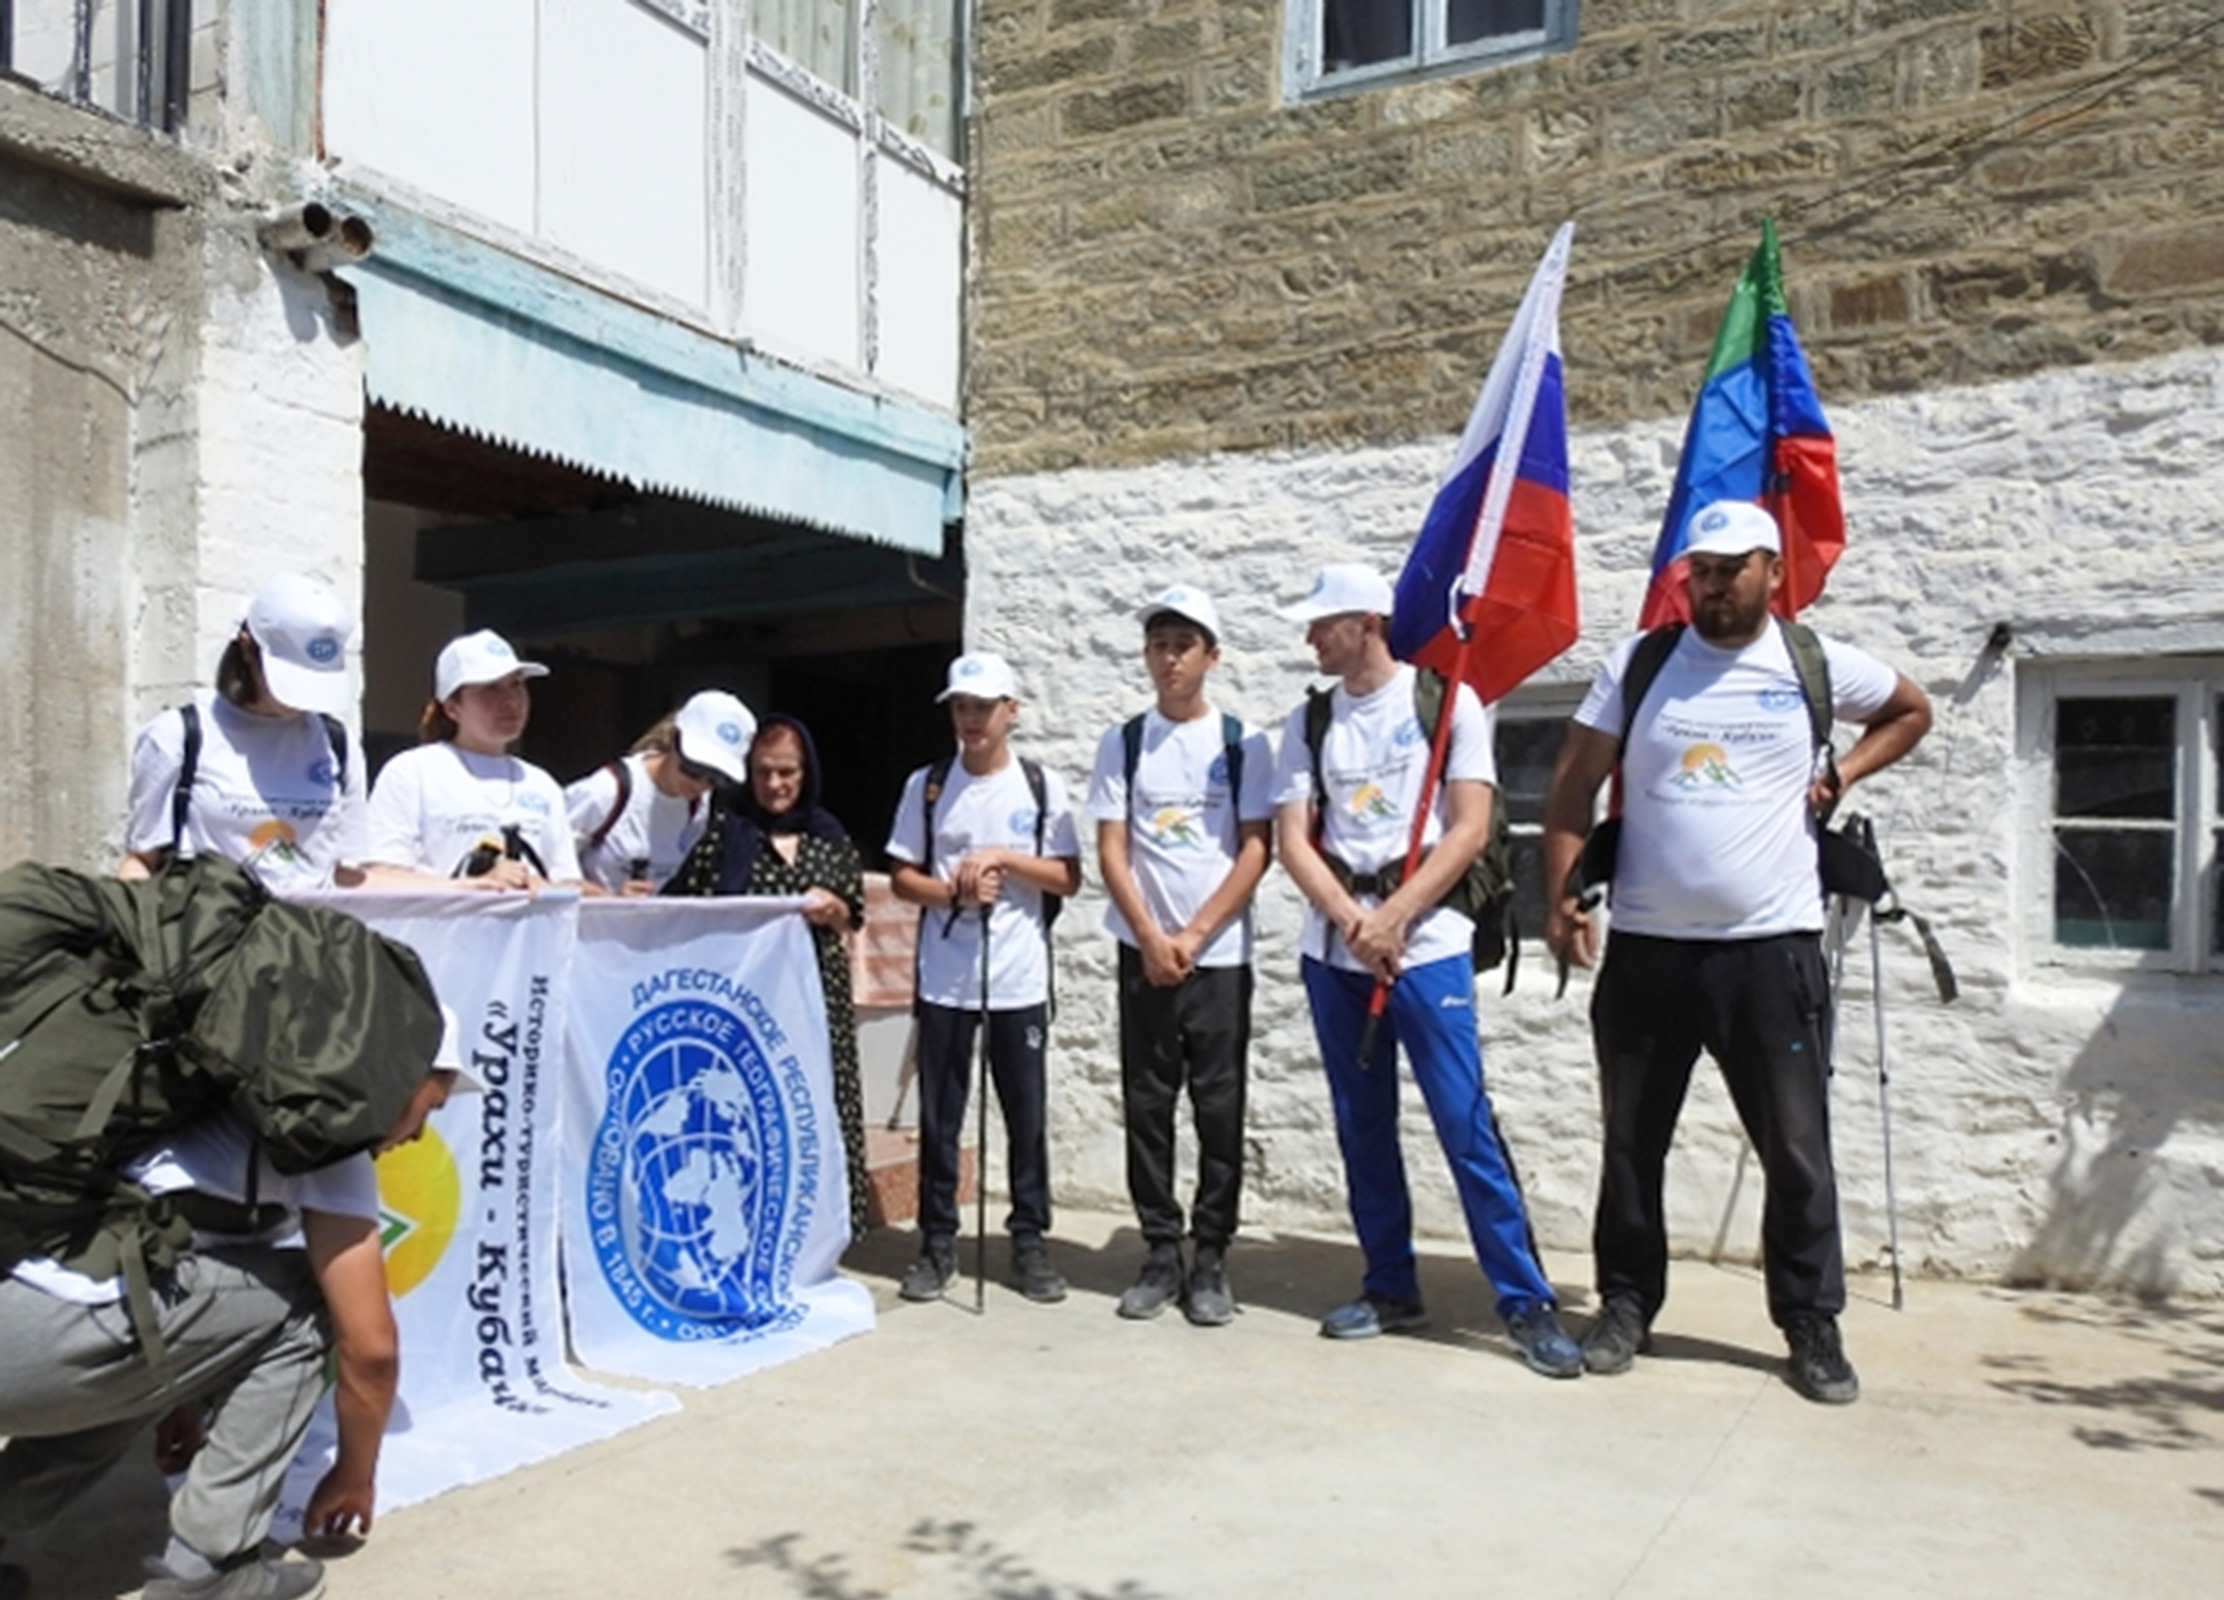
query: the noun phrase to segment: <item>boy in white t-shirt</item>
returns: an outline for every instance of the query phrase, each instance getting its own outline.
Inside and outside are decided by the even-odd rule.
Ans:
[[[1205,697],[1206,676],[1219,661],[1219,618],[1208,594],[1177,584],[1142,608],[1145,664],[1157,695],[1152,709],[1106,731],[1098,746],[1086,814],[1093,821],[1108,899],[1106,926],[1119,941],[1118,992],[1128,1185],[1148,1251],[1138,1279],[1121,1297],[1117,1314],[1130,1319],[1154,1318],[1177,1297],[1192,1324],[1216,1327],[1234,1316],[1223,1261],[1238,1224],[1252,975],[1250,902],[1271,856],[1273,754],[1267,737],[1212,707]],[[1174,1184],[1176,1111],[1187,1083],[1198,1141],[1193,1260],[1185,1275],[1181,1254],[1184,1219]]]
[[[959,1155],[977,1027],[987,1017],[989,1064],[1008,1132],[1013,1285],[1030,1300],[1062,1300],[1066,1284],[1051,1266],[1042,1240],[1049,1224],[1045,1054],[1050,976],[1046,895],[1069,896],[1080,887],[1079,844],[1059,777],[1015,755],[1008,738],[1019,709],[1015,676],[1001,656],[975,652],[953,661],[943,693],[959,748],[956,756],[910,774],[887,841],[894,893],[921,908],[915,1006],[920,1107],[919,1206],[922,1251],[899,1289],[907,1301],[937,1299],[954,1275]]]

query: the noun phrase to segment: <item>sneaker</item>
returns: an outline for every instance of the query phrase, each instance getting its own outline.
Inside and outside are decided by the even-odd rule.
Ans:
[[[939,1299],[956,1275],[956,1262],[953,1246],[929,1243],[903,1277],[898,1292],[901,1299],[911,1302],[927,1302]]]
[[[1836,1319],[1826,1315],[1810,1315],[1792,1319],[1785,1327],[1789,1353],[1787,1376],[1792,1387],[1807,1399],[1826,1404],[1848,1404],[1859,1398],[1859,1379],[1844,1354]]]
[[[1050,1263],[1045,1247],[1039,1239],[1014,1242],[1010,1284],[1027,1300],[1045,1304],[1063,1301],[1067,1292],[1066,1282]]]
[[[1366,1292],[1360,1298],[1334,1309],[1324,1317],[1320,1325],[1321,1336],[1334,1339],[1359,1339],[1417,1329],[1426,1324],[1426,1312],[1420,1299],[1404,1300]]]
[[[1118,1317],[1130,1320],[1148,1320],[1156,1317],[1181,1293],[1182,1267],[1179,1246],[1173,1243],[1153,1243],[1138,1278],[1121,1296],[1116,1308]]]
[[[1235,1313],[1235,1306],[1226,1283],[1222,1252],[1218,1247],[1199,1245],[1187,1283],[1183,1304],[1184,1314],[1191,1324],[1203,1327],[1221,1326],[1231,1322]]]
[[[143,1590],[143,1600],[315,1600],[325,1589],[322,1563],[310,1559],[288,1560],[266,1557],[257,1550],[199,1579],[180,1579],[159,1559],[146,1562],[149,1579]]]
[[[1539,1302],[1508,1316],[1505,1324],[1508,1337],[1532,1371],[1548,1377],[1563,1379],[1582,1376],[1585,1364],[1583,1352],[1564,1330],[1552,1306]]]
[[[1651,1340],[1641,1301],[1633,1294],[1621,1293],[1608,1295],[1584,1335],[1580,1347],[1585,1368],[1596,1375],[1614,1375],[1628,1371],[1637,1355],[1650,1352]]]

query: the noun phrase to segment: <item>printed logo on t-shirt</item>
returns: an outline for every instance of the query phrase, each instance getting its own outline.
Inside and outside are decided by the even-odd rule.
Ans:
[[[1398,747],[1408,747],[1426,740],[1427,735],[1416,716],[1407,720],[1398,727],[1393,736],[1394,742]]]
[[[1143,828],[1152,843],[1161,848],[1200,848],[1205,841],[1194,813],[1181,807],[1169,805],[1157,808],[1151,816],[1143,822]]]
[[[298,837],[291,824],[281,818],[270,818],[259,824],[249,835],[250,864],[259,868],[279,867],[296,868],[305,862],[298,845]]]
[[[336,786],[338,778],[338,771],[335,763],[329,756],[318,760],[308,769],[307,776],[310,782],[321,788],[329,789]]]
[[[1350,817],[1357,822],[1378,822],[1395,816],[1396,809],[1387,794],[1378,784],[1367,782],[1358,786],[1352,793],[1347,808]]]
[[[1802,706],[1804,697],[1798,688],[1772,687],[1759,691],[1757,696],[1758,704],[1763,711],[1778,714],[1798,709]]]
[[[1679,768],[1670,781],[1678,787],[1687,790],[1720,789],[1739,789],[1743,783],[1731,765],[1728,753],[1720,744],[1701,742],[1686,747]]]
[[[1032,839],[1037,813],[1033,808],[1022,808],[1011,813],[1007,825],[1012,836]]]
[[[547,799],[539,794],[527,792],[519,794],[515,800],[520,809],[530,811],[544,816],[550,813],[551,808]]]
[[[1230,774],[1226,752],[1224,750],[1214,758],[1208,770],[1208,783],[1225,787],[1230,782]]]

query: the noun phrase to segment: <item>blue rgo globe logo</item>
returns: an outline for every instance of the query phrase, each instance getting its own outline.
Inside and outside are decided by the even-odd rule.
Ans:
[[[786,1299],[779,1230],[793,1183],[786,1109],[773,1072],[752,1032],[737,1014],[715,1003],[685,1000],[645,1012],[628,1027],[605,1070],[607,1097],[595,1138],[587,1188],[589,1227],[595,1256],[614,1295],[643,1329],[665,1340],[694,1342],[765,1330],[800,1314]]]

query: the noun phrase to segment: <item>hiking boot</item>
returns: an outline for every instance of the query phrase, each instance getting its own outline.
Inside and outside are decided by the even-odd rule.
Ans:
[[[1629,1371],[1636,1355],[1650,1352],[1651,1343],[1641,1301],[1634,1294],[1620,1293],[1608,1295],[1582,1338],[1580,1349],[1585,1367],[1593,1374],[1614,1375]]]
[[[220,1567],[206,1577],[197,1579],[179,1578],[159,1559],[146,1562],[149,1579],[143,1590],[143,1600],[313,1600],[325,1591],[323,1567],[318,1561],[269,1558],[256,1551]]]
[[[1529,1368],[1540,1375],[1558,1379],[1577,1378],[1584,1372],[1584,1358],[1581,1349],[1562,1327],[1552,1306],[1539,1302],[1506,1317],[1505,1324],[1509,1339],[1522,1354]]]
[[[1203,1327],[1221,1326],[1230,1322],[1235,1314],[1235,1306],[1226,1283],[1222,1251],[1217,1246],[1199,1245],[1186,1286],[1183,1304],[1184,1314],[1191,1324]]]
[[[956,1261],[953,1247],[948,1244],[929,1243],[905,1274],[898,1289],[900,1299],[911,1302],[927,1302],[939,1299],[956,1275]]]
[[[1423,1303],[1418,1299],[1406,1300],[1365,1292],[1358,1299],[1336,1308],[1325,1316],[1320,1325],[1321,1336],[1334,1339],[1364,1339],[1382,1334],[1410,1331],[1425,1325],[1427,1319]]]
[[[1121,1296],[1116,1308],[1118,1317],[1130,1320],[1147,1320],[1157,1317],[1182,1291],[1182,1268],[1179,1246],[1173,1243],[1154,1243],[1150,1247],[1138,1278]]]
[[[1811,1315],[1794,1318],[1784,1327],[1789,1348],[1787,1375],[1792,1387],[1807,1399],[1826,1404],[1849,1404],[1859,1397],[1859,1381],[1844,1353],[1836,1319],[1827,1315]]]
[[[1050,1263],[1045,1247],[1039,1239],[1014,1242],[1010,1283],[1024,1298],[1037,1303],[1054,1303],[1064,1300],[1067,1292],[1066,1282]]]

